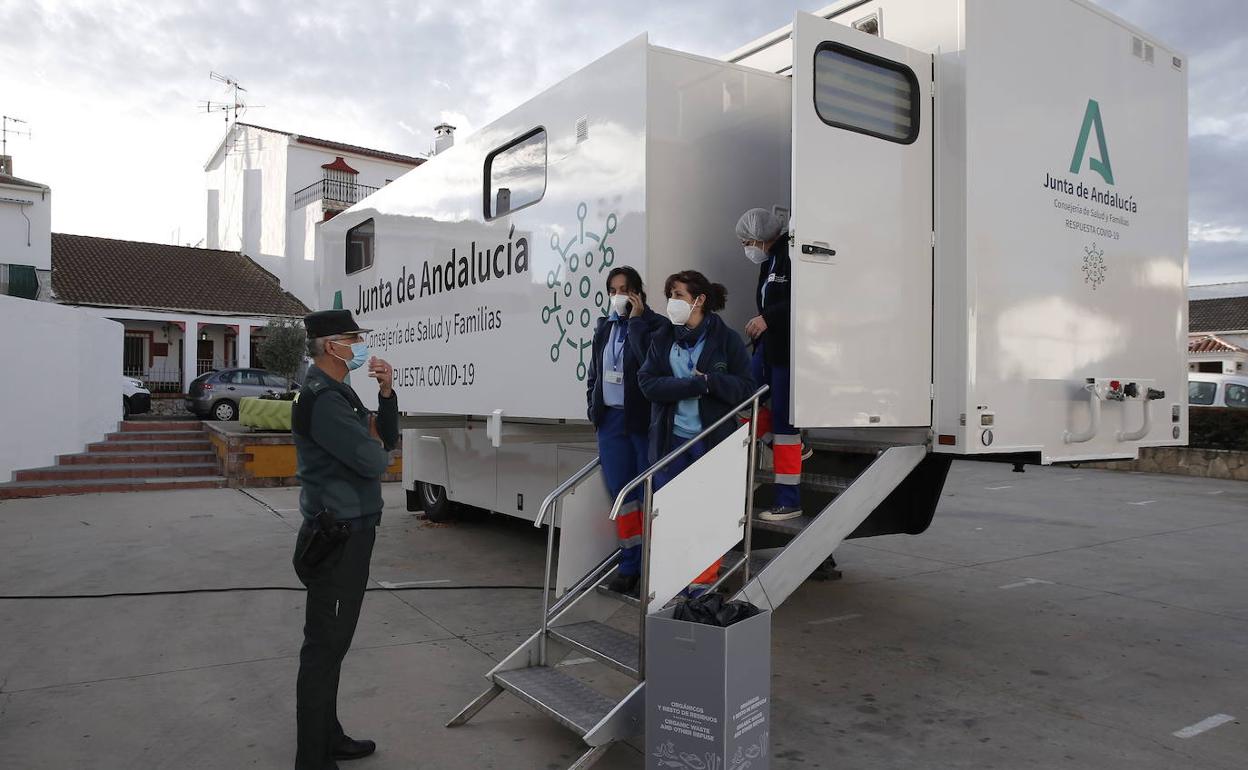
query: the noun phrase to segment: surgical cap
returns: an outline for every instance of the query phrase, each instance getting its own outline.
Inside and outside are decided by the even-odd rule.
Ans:
[[[740,218],[735,229],[737,237],[741,240],[755,240],[765,242],[773,241],[780,235],[782,224],[780,218],[768,210],[761,208],[754,208],[745,212]]]

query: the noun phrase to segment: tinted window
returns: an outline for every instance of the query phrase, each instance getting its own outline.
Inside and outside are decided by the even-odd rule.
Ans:
[[[374,247],[375,233],[374,220],[370,219],[348,230],[346,238],[346,252],[345,273],[350,274],[364,270],[372,266],[374,261]]]
[[[261,373],[255,370],[241,370],[237,375],[239,383],[244,385],[261,386],[264,384]]]
[[[1243,408],[1248,407],[1248,387],[1241,385],[1231,384],[1227,384],[1225,390],[1225,402],[1228,407],[1236,407]]]
[[[1217,388],[1216,383],[1189,381],[1189,404],[1206,406],[1214,403]]]
[[[908,144],[916,140],[919,129],[919,112],[918,83],[912,71],[903,65],[834,43],[825,43],[816,50],[814,62],[814,101],[816,112],[822,120],[830,125],[896,142]]]
[[[485,171],[485,215],[488,220],[504,215],[537,202],[543,197],[546,185],[547,137],[545,129],[537,128],[493,152],[486,158]]]
[[[287,382],[285,378],[271,373],[263,373],[262,377],[265,385],[270,387],[285,388],[287,387]]]

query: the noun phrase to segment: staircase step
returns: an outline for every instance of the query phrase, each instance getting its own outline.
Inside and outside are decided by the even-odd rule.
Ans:
[[[596,587],[596,592],[601,595],[615,599],[631,607],[636,608],[640,607],[640,598],[612,591],[604,584],[601,584]]]
[[[549,630],[551,636],[560,640],[589,656],[635,679],[639,679],[638,664],[638,636],[598,622],[588,621],[553,628]]]
[[[604,695],[578,680],[547,666],[538,666],[496,673],[493,678],[495,683],[537,708],[582,737],[610,713],[616,704]]]
[[[801,489],[828,494],[838,494],[846,490],[853,479],[844,477],[825,474],[802,472]],[[760,469],[755,472],[755,483],[760,484],[774,483],[774,472],[769,469]]]
[[[104,479],[65,481],[23,481],[0,484],[0,499],[6,499],[99,493],[216,488],[225,488],[227,479],[219,476],[198,476],[194,477],[140,479]]]
[[[63,465],[17,471],[13,480],[24,481],[81,480],[115,478],[142,479],[166,477],[200,477],[216,475],[219,469],[215,461],[205,463],[108,463],[91,465],[83,464]]]
[[[202,452],[211,451],[212,445],[206,436],[199,440],[187,441],[157,441],[153,440],[139,441],[111,441],[92,443],[87,446],[87,452],[179,452],[198,451]]]
[[[125,432],[181,431],[194,430],[202,430],[202,421],[197,418],[175,419],[132,419],[121,422],[120,431]]]
[[[130,442],[139,441],[188,441],[203,440],[207,438],[207,434],[202,430],[190,430],[174,431],[170,430],[156,431],[125,431],[106,434],[105,441],[116,441]]]
[[[87,465],[146,464],[203,464],[216,462],[217,456],[212,451],[193,451],[191,452],[131,453],[123,452],[91,452],[59,456],[57,460],[58,466]]]

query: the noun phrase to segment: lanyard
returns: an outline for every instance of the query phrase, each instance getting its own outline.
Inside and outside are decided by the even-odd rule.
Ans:
[[[614,340],[609,346],[611,349],[611,369],[614,371],[621,371],[624,350],[627,339],[627,328],[617,323],[613,331],[613,336]]]

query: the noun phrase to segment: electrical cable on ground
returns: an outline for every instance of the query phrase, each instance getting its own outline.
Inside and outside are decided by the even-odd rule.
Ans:
[[[52,600],[116,598],[203,594],[259,592],[307,592],[303,586],[244,586],[242,587],[206,588],[150,591],[82,594],[28,595],[0,595],[0,601]],[[364,590],[368,592],[433,591],[458,590],[542,590],[542,586],[530,585],[438,585],[428,586],[370,587]]]

